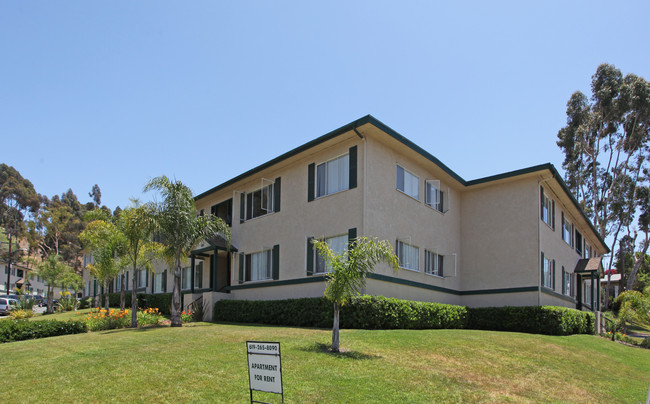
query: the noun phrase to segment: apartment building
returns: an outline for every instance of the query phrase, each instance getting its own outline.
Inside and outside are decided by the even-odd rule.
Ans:
[[[359,236],[374,236],[395,246],[402,270],[396,273],[383,264],[369,278],[364,293],[422,301],[431,301],[471,306],[554,305],[592,310],[598,310],[598,279],[602,269],[599,257],[609,251],[553,166],[545,164],[469,181],[465,180],[429,153],[373,117],[368,115],[309,142],[198,195],[195,199],[198,213],[219,215],[231,226],[232,242],[230,249],[218,235],[197,245],[183,273],[182,287],[186,304],[201,296],[209,309],[217,299],[276,299],[323,296],[327,267],[309,243],[314,238],[324,240],[336,251],[344,251],[349,240]],[[154,293],[171,292],[172,278],[162,264],[153,274],[142,273],[139,290]]]

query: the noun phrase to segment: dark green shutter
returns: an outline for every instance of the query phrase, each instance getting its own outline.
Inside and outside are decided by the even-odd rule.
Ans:
[[[349,189],[357,188],[357,146],[354,146],[349,149]]]
[[[241,193],[240,206],[240,223],[243,223],[245,219],[245,193]]]
[[[199,283],[199,289],[203,288],[203,262],[201,262],[199,267],[200,267],[198,283]]]
[[[352,244],[357,237],[357,230],[356,228],[352,228],[348,230],[348,249],[350,249],[352,245]]]
[[[129,276],[129,271],[127,271],[126,274],[126,279],[125,286],[126,284],[125,290],[130,290],[129,288],[129,284],[133,285],[132,284],[132,281],[130,281]],[[136,282],[137,284],[137,279]]]
[[[148,272],[145,272],[146,280],[146,287],[150,286],[149,285],[149,279]]]
[[[561,237],[564,241],[564,222],[565,224],[564,212],[561,212]],[[567,241],[566,239],[565,241]]]
[[[281,178],[279,177],[275,179],[274,188],[274,212],[278,212],[280,211],[281,197]]]
[[[314,200],[315,190],[315,163],[313,163],[308,165],[308,202],[312,201]]]
[[[306,272],[308,277],[309,276],[313,275],[314,271],[314,247],[312,243],[312,242],[314,238],[312,237],[308,237],[307,240],[307,267]]]
[[[544,286],[544,252],[541,252],[541,274],[542,286]]]
[[[438,271],[439,271],[438,275],[442,277],[444,276],[443,267],[444,260],[444,256],[439,254],[438,256],[439,258],[439,264]]]
[[[544,207],[544,189],[541,185],[540,188],[540,219],[544,220],[543,219]]]
[[[275,245],[273,246],[272,259],[272,276],[274,280],[278,280],[279,278],[279,249],[280,245]]]
[[[565,269],[563,265],[562,268],[562,293],[566,295],[567,294],[565,278]]]
[[[244,260],[245,256],[244,253],[240,253],[239,256],[239,279],[238,281],[240,284],[244,282]]]
[[[162,290],[163,292],[167,292],[167,270],[165,270],[163,271],[162,280]]]

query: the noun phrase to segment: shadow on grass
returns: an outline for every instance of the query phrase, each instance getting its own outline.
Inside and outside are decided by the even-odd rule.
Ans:
[[[303,351],[326,354],[336,358],[358,360],[368,360],[381,359],[381,356],[377,355],[372,355],[357,351],[349,351],[344,349],[346,348],[341,348],[341,352],[336,353],[331,351],[329,344],[319,343],[315,343],[311,345],[299,349]]]

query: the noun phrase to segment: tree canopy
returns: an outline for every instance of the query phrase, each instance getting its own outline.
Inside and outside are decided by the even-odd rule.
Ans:
[[[601,238],[607,240],[611,251],[615,251],[621,239],[628,238],[625,245],[644,254],[648,247],[648,235],[650,216],[650,205],[648,188],[650,137],[650,85],[646,80],[633,74],[623,76],[620,70],[609,64],[601,64],[591,79],[591,98],[577,90],[567,102],[567,125],[558,132],[558,144],[565,156],[563,164],[567,185],[579,200],[584,211],[594,224]],[[630,289],[638,270],[639,262],[629,276],[627,284]],[[610,269],[614,260],[610,260]]]

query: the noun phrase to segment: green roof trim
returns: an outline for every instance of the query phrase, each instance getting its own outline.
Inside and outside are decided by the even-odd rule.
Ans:
[[[433,163],[439,167],[462,185],[466,187],[545,170],[549,170],[555,179],[570,198],[574,205],[608,253],[610,250],[593,225],[556,169],[551,163],[547,163],[469,181],[465,180],[434,156],[371,115],[367,115],[330,132],[291,150],[269,161],[247,171],[196,196],[194,200],[198,200],[227,187],[287,159],[318,145],[366,124],[371,124]]]

